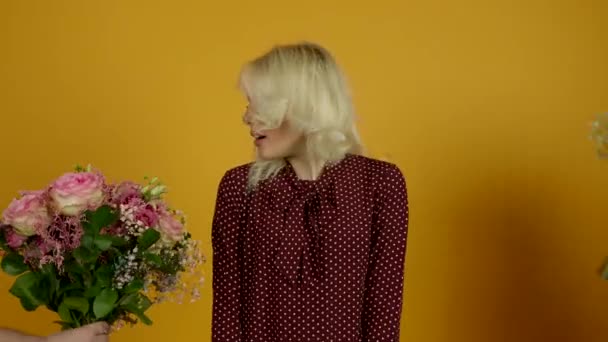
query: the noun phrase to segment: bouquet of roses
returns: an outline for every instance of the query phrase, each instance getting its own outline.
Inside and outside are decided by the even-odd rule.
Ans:
[[[118,329],[125,324],[152,323],[145,313],[151,305],[169,299],[183,300],[186,295],[195,301],[199,296],[198,289],[202,281],[197,269],[204,261],[197,242],[185,230],[185,220],[182,213],[169,207],[162,198],[166,188],[155,178],[142,185],[131,182],[107,183],[101,173],[78,166],[75,172],[66,173],[45,189],[38,191],[22,192],[20,197],[13,200],[3,214],[0,223],[0,253],[2,270],[17,277],[9,292],[19,298],[24,310],[33,311],[42,305],[59,314],[61,329],[68,329],[103,320]]]

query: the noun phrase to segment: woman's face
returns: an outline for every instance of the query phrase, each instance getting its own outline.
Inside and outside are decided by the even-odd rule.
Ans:
[[[254,104],[250,100],[243,118],[244,123],[249,126],[251,136],[254,140],[254,144],[256,147],[258,158],[265,160],[284,159],[296,157],[303,155],[305,150],[305,139],[304,135],[293,127],[288,120],[284,120],[279,127],[272,129],[265,129],[258,115]]]

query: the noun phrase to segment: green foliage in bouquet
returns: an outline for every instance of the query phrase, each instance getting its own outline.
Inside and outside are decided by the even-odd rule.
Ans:
[[[595,145],[597,154],[600,159],[608,159],[608,113],[599,116],[592,124],[591,137]],[[603,279],[608,280],[608,258],[600,270],[600,273]]]
[[[1,267],[7,274],[18,277],[9,292],[19,298],[24,310],[32,311],[41,306],[58,313],[61,319],[58,323],[64,328],[74,328],[84,324],[100,321],[112,323],[127,313],[135,314],[144,324],[151,324],[151,320],[144,314],[152,303],[148,297],[140,292],[144,286],[144,280],[139,277],[120,290],[114,289],[112,285],[112,278],[115,270],[111,262],[124,254],[124,250],[133,250],[136,246],[139,253],[138,258],[146,259],[157,268],[167,268],[160,256],[145,251],[160,239],[160,233],[150,228],[136,240],[130,242],[120,237],[100,233],[102,228],[115,224],[118,218],[118,214],[108,206],[103,206],[94,211],[87,211],[85,215],[86,219],[82,224],[84,231],[82,238],[82,245],[67,255],[64,261],[65,273],[60,276],[54,266],[49,264],[42,266],[40,270],[32,272],[21,255],[13,251],[6,243],[4,235],[0,234],[0,247],[8,253],[2,258]]]

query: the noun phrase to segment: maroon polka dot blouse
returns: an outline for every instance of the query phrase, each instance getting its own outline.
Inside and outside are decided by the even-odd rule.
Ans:
[[[267,342],[304,341],[399,341],[408,219],[408,202],[404,177],[396,165],[360,156],[349,155],[339,163],[327,167],[317,181],[299,180],[291,166],[287,166],[275,177],[263,182],[253,191],[247,191],[249,164],[227,171],[220,183],[212,231],[213,257],[213,309],[212,340],[216,342],[243,341]]]

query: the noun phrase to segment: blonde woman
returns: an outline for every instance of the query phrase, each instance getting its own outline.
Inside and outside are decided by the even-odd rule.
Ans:
[[[395,165],[361,156],[362,145],[354,123],[353,108],[345,80],[334,59],[324,48],[314,44],[280,45],[243,66],[239,84],[249,102],[244,117],[256,147],[257,157],[254,162],[228,171],[220,182],[212,232],[213,250],[213,342],[239,341],[399,341],[408,218],[408,203],[404,177]]]

